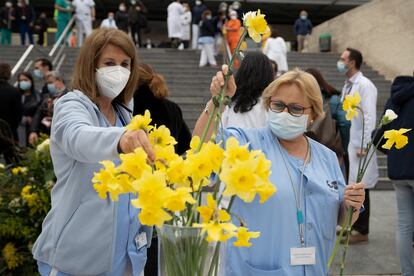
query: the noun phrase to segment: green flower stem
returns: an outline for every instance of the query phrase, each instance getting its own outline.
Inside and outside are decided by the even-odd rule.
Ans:
[[[347,251],[349,247],[349,243],[352,225],[353,209],[354,208],[348,208],[347,213],[346,222],[346,239],[343,252],[342,253],[341,263],[340,268],[340,276],[342,276],[344,271],[345,266],[345,262]],[[339,236],[338,239],[339,241]]]
[[[358,110],[360,110],[362,118],[362,134],[361,145],[360,150],[363,151],[364,145],[365,126],[365,118],[364,113],[362,109],[363,108],[357,107]],[[362,163],[362,159],[364,158],[359,158],[358,169],[358,173],[357,178],[359,178],[361,170]],[[362,176],[361,179],[362,181]],[[357,182],[358,184],[358,181]]]

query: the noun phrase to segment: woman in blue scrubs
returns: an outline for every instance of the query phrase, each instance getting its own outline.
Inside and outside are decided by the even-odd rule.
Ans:
[[[270,180],[278,189],[277,193],[262,205],[257,198],[251,203],[246,203],[237,198],[231,210],[245,220],[250,231],[261,231],[261,236],[253,241],[253,245],[249,248],[234,247],[230,241],[226,245],[224,260],[226,276],[251,276],[282,275],[293,276],[310,275],[315,276],[328,275],[327,263],[335,242],[335,229],[337,224],[342,222],[348,208],[354,208],[353,223],[357,218],[364,199],[364,184],[360,183],[346,186],[335,154],[324,146],[304,135],[309,126],[324,115],[322,97],[317,83],[313,76],[300,70],[294,70],[283,75],[271,83],[264,91],[262,102],[270,114],[266,128],[254,129],[230,128],[224,130],[225,137],[235,136],[241,144],[249,143],[249,150],[262,150],[272,163]],[[209,112],[212,112],[213,104],[211,100],[197,123],[194,134],[199,135],[206,123]],[[223,73],[219,72],[213,79],[211,86],[212,95],[216,95],[223,83]],[[235,89],[234,79],[230,79],[227,95],[232,96]]]

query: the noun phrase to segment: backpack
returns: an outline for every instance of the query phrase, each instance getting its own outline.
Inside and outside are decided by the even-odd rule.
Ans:
[[[342,145],[342,141],[339,129],[338,129],[336,120],[332,118],[332,114],[330,109],[329,98],[324,103],[324,107],[325,115],[323,118],[316,121],[312,124],[306,133],[307,136],[311,138],[324,145],[330,149],[335,152],[339,160],[343,160],[342,159],[345,153]]]

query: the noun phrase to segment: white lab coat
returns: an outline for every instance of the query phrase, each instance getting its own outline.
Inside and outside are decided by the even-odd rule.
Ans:
[[[181,15],[181,39],[185,41],[189,41],[190,39],[191,24],[192,20],[192,16],[191,11],[188,11]]]
[[[282,37],[272,38],[271,37],[267,39],[263,52],[268,58],[276,62],[278,66],[278,71],[280,72],[284,72],[288,71],[287,55],[287,51],[286,44],[283,38]]]
[[[352,95],[356,92],[360,92],[361,100],[360,106],[364,113],[364,121],[365,125],[364,134],[364,142],[363,146],[365,149],[369,141],[371,141],[371,135],[376,126],[377,121],[376,117],[377,89],[373,83],[360,72],[359,72],[346,82],[342,90],[342,99],[348,94]],[[363,129],[363,118],[361,113],[358,117],[354,117],[351,122],[350,135],[350,140],[348,148],[348,152],[350,164],[349,183],[353,183],[356,181],[358,168],[359,159],[357,156],[357,150],[361,148],[361,140]],[[375,153],[373,157],[363,179],[366,189],[374,188],[378,180],[379,175],[378,170],[377,157]]]
[[[108,18],[104,19],[101,23],[100,28],[107,28],[114,29],[118,29],[118,28],[114,19],[111,19]]]
[[[167,19],[168,35],[169,38],[181,38],[182,27],[181,26],[181,17],[184,13],[184,7],[179,3],[174,1],[169,5],[167,9],[168,15]]]

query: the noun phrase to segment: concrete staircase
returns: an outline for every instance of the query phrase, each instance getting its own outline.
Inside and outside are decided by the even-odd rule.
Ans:
[[[170,92],[170,99],[179,104],[182,109],[184,118],[190,128],[193,128],[198,117],[210,97],[209,86],[212,77],[217,70],[209,67],[203,68],[198,68],[199,52],[191,50],[181,51],[170,49],[139,49],[138,53],[140,61],[152,65],[158,73],[162,74],[167,81]],[[300,54],[293,52],[288,54],[288,64],[291,69],[297,67],[304,69],[312,67],[319,69],[330,84],[338,89],[342,88],[345,77],[336,71],[336,65],[339,55],[332,53],[312,53]],[[378,117],[381,116],[385,102],[389,98],[390,82],[385,80],[380,74],[368,66],[364,64],[362,68],[364,75],[371,79],[378,89],[378,100],[377,104],[378,112]],[[63,73],[68,84],[70,84],[71,76],[76,59],[78,49],[74,48],[68,48],[65,50],[66,58],[59,70]],[[0,47],[0,62],[6,62],[14,65],[20,56],[25,51],[23,47],[15,47]],[[386,157],[383,155],[379,155],[380,179],[376,189],[393,189],[387,177],[386,162]],[[50,49],[48,48],[42,48],[32,52],[31,58],[46,57]],[[26,67],[25,63],[22,68]]]

